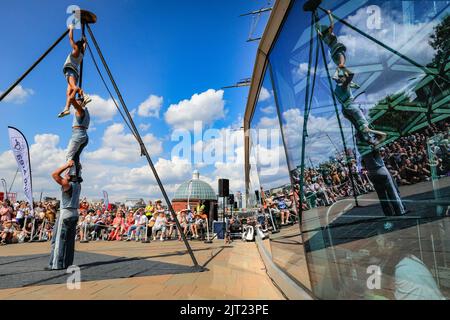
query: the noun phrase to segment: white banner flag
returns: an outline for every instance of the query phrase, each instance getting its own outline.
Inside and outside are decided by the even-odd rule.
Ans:
[[[25,196],[29,204],[32,215],[34,215],[33,205],[32,180],[31,171],[31,167],[28,143],[24,135],[17,129],[12,127],[8,127],[11,149],[13,153],[17,163],[22,173],[23,179],[23,188]]]

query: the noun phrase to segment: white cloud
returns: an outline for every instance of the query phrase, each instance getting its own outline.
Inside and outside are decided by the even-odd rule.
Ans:
[[[126,134],[124,125],[116,123],[108,127],[105,131],[102,140],[102,147],[92,152],[86,152],[85,156],[87,160],[107,161],[136,162],[140,160],[140,154],[139,145],[132,134]],[[148,134],[143,137],[143,140],[148,149],[150,154],[157,155],[162,152],[162,142],[157,139],[153,134]]]
[[[86,157],[82,157],[84,183],[82,187],[82,196],[91,199],[100,199],[103,190],[108,191],[111,201],[124,201],[127,197],[151,199],[161,198],[161,194],[149,166],[142,161],[139,165],[134,167],[125,160],[121,161],[124,157],[120,157],[115,161],[106,161],[112,157],[99,160],[88,157],[86,152]],[[53,134],[41,134],[35,136],[34,143],[30,145],[33,183],[35,200],[39,198],[41,191],[43,196],[60,197],[60,188],[51,178],[51,173],[58,167],[65,163],[66,150],[60,147],[60,137]],[[190,178],[193,170],[190,162],[186,160],[177,158],[169,160],[159,158],[155,163],[158,172],[170,197],[180,184]],[[11,151],[0,152],[0,168],[1,176],[11,183],[17,168],[13,155]],[[21,174],[19,174],[11,192],[17,192],[19,199],[23,199]],[[134,155],[139,152],[137,145],[132,151]],[[120,143],[126,142],[126,138],[122,135]],[[115,131],[122,132],[113,127],[109,132]],[[123,145],[118,152],[123,154]],[[104,156],[109,156],[105,151]],[[117,149],[112,151],[117,152]]]
[[[18,104],[23,104],[27,101],[30,96],[34,95],[34,90],[25,88],[23,86],[19,85],[18,84],[3,101],[7,103]],[[4,93],[2,92],[0,92],[0,93]]]
[[[261,112],[263,112],[265,114],[274,114],[276,112],[276,108],[272,106],[269,106],[265,108],[261,108]]]
[[[303,77],[307,76],[308,72],[308,63],[302,63],[298,66],[299,67],[294,70],[297,76]],[[310,74],[313,75],[315,74],[314,67],[313,65],[310,71]]]
[[[279,124],[278,117],[271,118],[267,117],[262,117],[259,122],[256,126],[255,128],[258,129],[279,129]]]
[[[111,98],[106,100],[99,96],[94,94],[95,95],[91,95],[92,101],[88,106],[89,111],[92,117],[96,118],[99,123],[103,123],[112,120],[117,113],[117,110],[113,100]]]
[[[194,130],[194,122],[198,121],[202,121],[204,125],[210,125],[219,119],[224,118],[225,114],[224,105],[225,107],[225,102],[223,98],[224,92],[223,90],[216,91],[216,90],[211,89],[200,94],[194,94],[190,100],[185,100],[181,101],[177,104],[171,105],[165,114],[165,119],[167,123],[175,129]]]
[[[331,114],[329,117],[310,115],[308,122],[308,136],[306,142],[306,153],[308,158],[315,162],[322,162],[327,160],[331,156],[335,156],[337,147],[341,151],[343,150],[340,130],[336,116]],[[283,120],[283,128],[284,136],[289,157],[291,162],[291,166],[295,167],[300,165],[301,156],[302,134],[304,119],[299,109],[294,108],[286,111],[282,114]],[[344,133],[347,141],[348,147],[353,147],[351,136],[351,129],[348,121],[341,116]]]
[[[139,105],[138,110],[138,115],[142,117],[152,117],[159,118],[160,110],[162,106],[164,100],[163,97],[161,97],[154,95],[150,95],[144,102]]]
[[[355,15],[347,17],[348,22],[373,37],[381,41],[386,45],[402,53],[424,65],[428,64],[431,60],[434,54],[434,50],[430,45],[428,40],[430,35],[433,31],[433,27],[438,21],[434,23],[419,23],[411,24],[399,23],[389,14],[383,15],[382,23],[380,29],[369,29],[367,25],[367,8],[365,7],[357,11]],[[345,44],[348,50],[349,58],[349,65],[364,65],[381,61],[393,55],[392,53],[370,40],[358,34],[350,28],[344,26],[339,33],[339,40]],[[403,63],[407,63],[400,59]]]
[[[270,99],[272,95],[271,94],[269,90],[264,87],[262,87],[260,93],[258,100],[259,102],[263,102]]]
[[[149,130],[151,126],[150,124],[145,124],[143,123],[139,125],[139,129],[145,132]]]
[[[160,191],[152,172],[147,164],[143,166],[120,171],[109,179],[104,186],[105,190],[107,190],[117,194],[127,195],[131,197],[142,196],[156,198],[161,197]],[[192,175],[193,169],[191,163],[187,160],[175,157],[171,160],[161,158],[155,163],[155,167],[162,181],[167,193],[171,196],[175,192],[179,185],[189,179]]]

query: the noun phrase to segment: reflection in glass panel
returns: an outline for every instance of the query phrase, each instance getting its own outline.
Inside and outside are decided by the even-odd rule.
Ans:
[[[251,123],[252,133],[251,137],[255,152],[258,175],[261,187],[260,191],[262,207],[260,215],[260,221],[264,221],[262,228],[270,232],[270,248],[274,262],[299,283],[309,287],[309,277],[298,221],[298,215],[295,205],[294,197],[283,143],[275,97],[269,72],[267,72],[263,82],[258,101]],[[265,246],[269,247],[266,240]]]
[[[443,1],[322,1],[322,7],[332,10],[333,18],[319,10],[313,32],[311,63],[310,56],[311,13],[303,11],[304,1],[295,1],[270,54],[271,71],[280,114],[291,177],[298,195],[298,206],[302,214],[302,235],[305,246],[312,290],[318,298],[337,299],[437,299],[450,296],[449,235],[448,215],[450,202],[449,121],[450,64],[448,50],[449,2]]]
[[[251,132],[250,139],[250,158],[249,191],[247,197],[247,208],[254,208],[259,206],[260,202],[260,188],[261,190],[259,179],[257,167],[255,146],[253,142],[253,136]]]

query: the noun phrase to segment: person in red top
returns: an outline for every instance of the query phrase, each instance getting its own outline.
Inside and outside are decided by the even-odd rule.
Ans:
[[[89,209],[89,204],[85,198],[80,204],[80,210],[88,211]]]
[[[125,229],[124,233],[127,233],[129,229],[135,222],[134,215],[133,211],[130,210],[125,220]]]
[[[115,240],[120,241],[123,233],[125,229],[125,220],[123,217],[122,211],[118,211],[117,215],[114,219],[112,225],[112,230],[108,238],[109,241],[113,241]]]

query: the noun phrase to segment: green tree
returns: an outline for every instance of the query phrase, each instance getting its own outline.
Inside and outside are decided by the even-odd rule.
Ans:
[[[441,22],[441,23],[434,28],[434,34],[432,35],[429,43],[436,52],[433,62],[437,67],[444,65],[449,61],[450,47],[450,15],[446,15]]]

